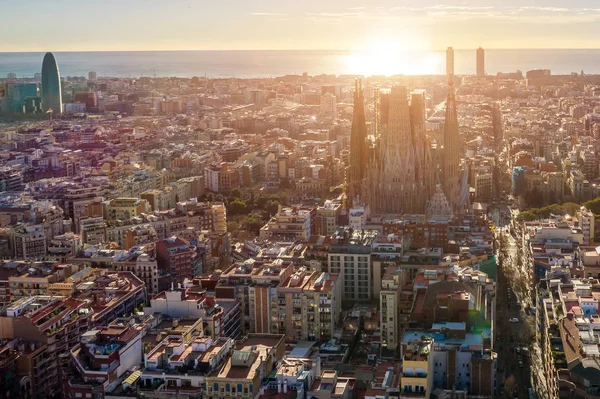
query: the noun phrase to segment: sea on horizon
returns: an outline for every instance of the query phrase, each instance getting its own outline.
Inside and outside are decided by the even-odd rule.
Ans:
[[[123,77],[159,76],[166,77],[181,77],[206,76],[212,78],[237,77],[241,78],[268,77],[307,73],[311,75],[330,74],[390,75],[399,74],[445,74],[445,51],[429,51],[385,52],[381,54],[344,51],[306,50],[258,50],[208,51],[176,51],[54,52],[62,76],[87,76],[89,71],[95,71],[98,76]],[[550,69],[553,74],[568,74],[583,71],[588,74],[600,74],[600,49],[559,49],[505,50],[491,49],[486,51],[486,73],[494,75],[498,72],[514,72],[518,70],[525,72],[532,69]],[[41,70],[43,52],[0,53],[0,78],[5,78],[8,73],[16,73],[19,78],[32,77]],[[455,50],[455,74],[475,74],[475,50]]]

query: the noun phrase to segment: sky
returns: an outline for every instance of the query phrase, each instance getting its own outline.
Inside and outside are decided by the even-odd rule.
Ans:
[[[393,47],[404,50],[437,50],[452,46],[456,49],[489,48],[598,48],[600,33],[600,0],[530,0],[525,3],[521,0],[436,1],[432,0],[112,0],[0,0],[0,52],[33,51],[183,50],[279,50],[312,49],[363,50],[375,47]]]

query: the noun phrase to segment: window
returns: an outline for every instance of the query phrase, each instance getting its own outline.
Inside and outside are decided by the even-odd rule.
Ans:
[[[238,384],[237,387],[237,391],[241,393],[242,391],[242,384]]]
[[[218,383],[214,383],[213,388],[214,391],[218,392]]]
[[[231,387],[230,384],[231,383],[226,383],[226,392],[230,392]]]

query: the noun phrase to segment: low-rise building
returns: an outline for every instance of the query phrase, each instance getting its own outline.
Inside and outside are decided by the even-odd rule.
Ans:
[[[260,229],[260,238],[264,240],[289,240],[293,241],[300,240],[305,240],[309,238],[312,232],[313,224],[313,213],[314,209],[305,209],[297,207],[280,207],[276,215],[271,218],[267,224]]]

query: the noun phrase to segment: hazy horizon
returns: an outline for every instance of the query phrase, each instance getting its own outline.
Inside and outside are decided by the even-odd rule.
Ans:
[[[150,50],[130,49],[110,50],[112,49],[92,50],[60,50],[44,49],[24,51],[0,51],[0,53],[44,53],[48,52],[57,53],[85,53],[114,52],[213,52],[299,52],[303,51],[312,52],[341,52],[348,53],[363,52],[368,50],[335,49],[335,48],[328,49],[310,48],[290,48],[284,49],[274,48],[270,49],[250,48],[248,49],[154,49]],[[555,50],[562,51],[577,50],[575,51],[588,50],[600,50],[600,46],[596,47],[562,47],[531,47],[499,48],[478,46],[485,50],[500,51],[550,51]],[[434,48],[423,50],[417,49],[403,50],[406,52],[437,52],[446,51],[448,48]],[[478,48],[462,48],[452,47],[456,51],[476,51]]]
[[[368,3],[352,0],[281,2],[262,0],[204,4],[193,0],[174,0],[167,5],[162,1],[106,0],[99,2],[72,0],[13,2],[0,0],[3,5],[3,23],[0,27],[0,34],[7,39],[0,43],[0,52],[75,51],[127,51],[178,50],[182,51],[289,50],[329,50],[368,51],[386,49],[434,51],[451,46],[457,49],[483,48],[492,49],[593,49],[598,47],[596,38],[600,33],[600,8],[594,0],[574,0],[567,4],[558,0],[532,0],[527,6],[516,0],[500,2],[489,0],[464,1],[458,0],[435,1],[431,0],[376,0]]]

